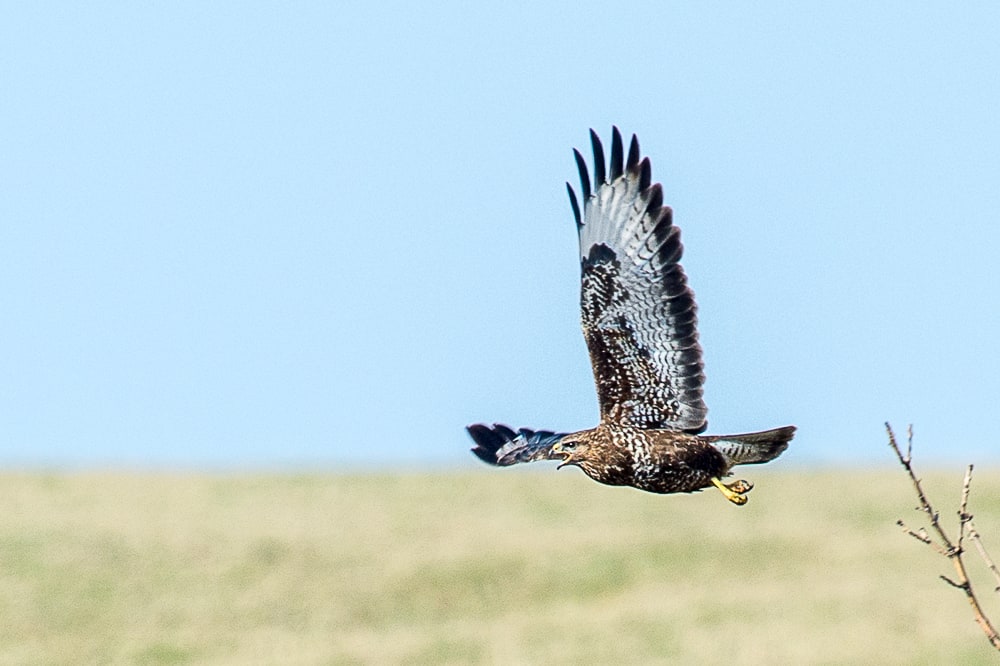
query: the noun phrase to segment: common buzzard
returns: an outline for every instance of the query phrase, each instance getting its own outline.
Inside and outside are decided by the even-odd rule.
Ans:
[[[769,462],[783,452],[795,433],[795,426],[739,435],[705,435],[707,410],[703,400],[703,361],[696,326],[696,305],[681,265],[682,247],[679,228],[672,224],[672,210],[663,204],[662,185],[652,182],[649,158],[641,158],[637,138],[633,135],[626,157],[620,132],[614,126],[608,172],[604,150],[597,133],[590,131],[594,160],[593,191],[585,158],[574,150],[581,181],[583,208],[569,182],[567,188],[578,232],[581,262],[581,321],[596,381],[601,417],[598,427],[569,434],[475,424],[466,428],[477,445],[471,451],[488,464],[503,466],[545,459],[562,460],[560,467],[574,464],[599,483],[630,486],[654,493],[694,492],[715,485],[733,504],[744,505],[752,485],[745,480],[723,483],[735,465]]]

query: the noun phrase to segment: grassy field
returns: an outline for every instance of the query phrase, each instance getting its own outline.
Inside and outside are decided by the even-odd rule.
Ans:
[[[747,469],[757,486],[745,508],[731,505],[717,492],[665,497],[597,485],[576,472],[489,470],[468,473],[357,475],[225,475],[108,473],[8,473],[0,475],[0,664],[119,663],[131,664],[576,663],[898,664],[997,663],[1000,657],[985,641],[962,595],[936,578],[950,569],[944,560],[897,529],[897,517],[920,523],[911,490],[901,471],[811,473]],[[984,470],[975,478],[971,506],[986,543],[1000,556],[1000,473]],[[952,525],[962,469],[928,476],[928,486]],[[982,593],[1000,622],[1000,599],[981,575]]]

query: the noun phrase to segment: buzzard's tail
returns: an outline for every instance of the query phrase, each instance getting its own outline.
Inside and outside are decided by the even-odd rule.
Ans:
[[[475,424],[467,427],[468,432],[477,445],[470,450],[483,461],[493,465],[506,466],[518,463],[549,459],[552,446],[563,437],[566,433],[555,433],[551,431],[535,431],[524,428],[515,431],[505,425],[495,424],[491,427],[481,424]],[[560,455],[554,457],[560,460]]]
[[[716,448],[730,460],[732,465],[764,463],[774,459],[784,452],[793,437],[796,430],[796,426],[786,426],[780,428],[759,432],[735,435],[717,436],[706,437],[712,444]]]

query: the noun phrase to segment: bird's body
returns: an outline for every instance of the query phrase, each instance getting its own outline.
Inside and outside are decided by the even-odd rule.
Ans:
[[[595,428],[575,433],[573,448],[578,452],[585,446],[589,448],[589,455],[567,463],[577,465],[594,480],[609,485],[626,485],[654,493],[692,492],[709,486],[711,478],[726,475],[730,465],[721,452],[699,436],[666,430],[645,430],[614,423],[602,423]],[[570,442],[563,442],[562,449],[566,450]]]
[[[715,485],[734,503],[743,504],[751,485],[745,481],[722,484],[734,465],[768,462],[784,451],[795,432],[793,425],[757,433],[723,436],[705,435],[707,408],[702,399],[704,378],[694,297],[679,261],[682,254],[679,229],[672,223],[672,210],[663,204],[661,185],[652,183],[649,158],[640,159],[637,138],[633,135],[626,160],[620,133],[614,128],[608,175],[603,148],[596,134],[591,130],[595,167],[593,192],[584,158],[575,150],[583,194],[582,211],[571,186],[567,185],[580,240],[581,276],[581,323],[593,366],[602,416],[596,428],[568,434],[522,428],[516,432],[500,424],[468,426],[476,445],[472,452],[488,463],[502,466],[544,459],[563,460],[561,466],[576,465],[594,480],[609,485],[629,486],[655,493],[691,492]]]
[[[560,443],[559,450],[579,452],[583,446],[590,448],[587,455],[571,457],[562,464],[578,465],[592,479],[608,485],[629,485],[645,491],[663,494],[679,492],[693,492],[713,485],[712,479],[728,476],[733,465],[750,463],[749,457],[773,459],[784,450],[794,430],[787,428],[757,433],[724,437],[699,435],[660,429],[641,429],[616,423],[603,423],[592,429],[579,432],[567,437]]]

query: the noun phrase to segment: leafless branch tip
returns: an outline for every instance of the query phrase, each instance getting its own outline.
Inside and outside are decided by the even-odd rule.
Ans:
[[[968,511],[973,465],[968,465],[963,482],[958,512],[959,524],[957,537],[953,542],[945,532],[939,520],[939,513],[933,507],[912,467],[912,450],[913,430],[911,424],[907,430],[907,448],[904,454],[889,423],[885,423],[890,445],[910,479],[919,502],[917,509],[927,515],[932,530],[937,535],[937,541],[922,527],[916,531],[911,529],[901,520],[897,520],[897,525],[905,532],[917,540],[929,545],[937,552],[950,560],[957,574],[954,579],[943,575],[939,577],[949,585],[964,592],[977,622],[994,648],[1000,651],[1000,635],[982,609],[966,570],[963,558],[965,539],[971,540],[996,581],[995,591],[1000,592],[1000,572],[984,548],[979,534],[972,522],[973,516]]]

